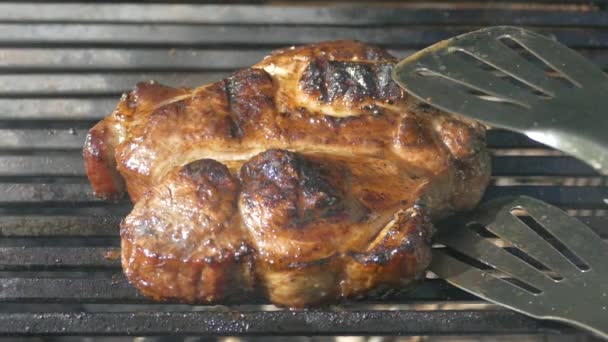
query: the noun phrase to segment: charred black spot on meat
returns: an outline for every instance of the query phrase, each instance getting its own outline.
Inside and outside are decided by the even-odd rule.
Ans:
[[[242,138],[244,133],[242,128],[240,125],[240,120],[235,114],[232,109],[232,104],[231,100],[232,96],[232,89],[230,86],[230,81],[227,79],[222,82],[224,89],[224,93],[226,97],[227,110],[226,110],[228,114],[226,118],[230,133],[230,138]]]
[[[265,113],[274,107],[274,101],[273,82],[271,76],[263,70],[259,69],[244,69],[227,78],[225,82],[225,90],[228,101],[228,109],[230,117],[231,136],[241,138],[245,135],[245,127],[248,125],[255,125]]]
[[[322,165],[316,162],[298,156],[296,161],[298,164],[300,183],[299,184],[302,194],[300,197],[300,203],[303,214],[307,214],[313,212],[323,211],[322,216],[327,215],[339,208],[340,201],[345,197],[341,189],[335,187],[336,179],[332,185],[328,180],[331,176],[330,171]]]
[[[392,63],[375,63],[331,61],[326,59],[318,58],[309,64],[304,71],[300,80],[300,86],[304,92],[318,97],[321,102],[330,103],[338,99],[345,102],[359,102],[367,98],[389,101],[399,98],[401,91],[399,87],[391,78]]]
[[[264,152],[254,157],[242,167],[241,172],[244,188],[245,203],[252,206],[258,206],[270,211],[279,221],[284,222],[291,226],[300,226],[316,218],[330,216],[339,212],[343,205],[344,194],[339,182],[328,167],[299,154],[284,150],[275,149]]]
[[[243,137],[243,131],[237,120],[236,120],[231,116],[227,116],[226,118],[229,129],[230,137],[233,138],[237,138],[239,139]]]
[[[326,93],[325,85],[323,81],[322,64],[327,64],[326,60],[317,59],[309,64],[303,73],[300,81],[300,85],[305,92],[311,94],[315,94],[318,92],[322,94]],[[320,100],[325,100],[321,95]]]
[[[374,72],[375,89],[374,98],[376,99],[388,101],[394,101],[400,98],[402,90],[392,79],[391,73],[392,73],[393,64],[373,64],[372,69]]]

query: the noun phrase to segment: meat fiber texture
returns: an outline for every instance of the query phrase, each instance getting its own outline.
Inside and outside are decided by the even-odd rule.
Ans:
[[[126,189],[135,207],[121,225],[122,267],[130,282],[145,295],[158,300],[174,300],[191,303],[222,303],[249,296],[262,296],[281,306],[302,307],[362,296],[379,287],[401,288],[424,276],[431,257],[432,222],[453,212],[471,209],[478,203],[490,178],[490,163],[483,125],[429,108],[405,93],[390,77],[396,59],[384,50],[354,41],[335,41],[277,50],[250,68],[240,70],[225,79],[193,89],[168,87],[154,82],[141,83],[122,97],[113,113],[90,129],[84,148],[87,175],[97,196],[109,199],[119,198]]]

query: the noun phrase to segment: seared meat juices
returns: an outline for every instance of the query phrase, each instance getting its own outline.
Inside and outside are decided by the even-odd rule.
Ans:
[[[479,201],[490,177],[489,157],[484,140],[483,126],[422,106],[391,81],[390,72],[396,60],[384,50],[352,41],[337,41],[279,50],[251,68],[239,71],[224,80],[194,89],[175,89],[151,82],[138,84],[136,89],[124,96],[113,113],[90,130],[84,149],[87,174],[95,192],[100,197],[117,198],[125,189],[136,206],[121,226],[123,269],[129,280],[144,294],[158,300],[173,299],[189,302],[219,302],[237,292],[258,291],[280,306],[302,307],[365,294],[380,285],[400,287],[422,276],[430,260],[431,221],[454,211],[470,209]]]

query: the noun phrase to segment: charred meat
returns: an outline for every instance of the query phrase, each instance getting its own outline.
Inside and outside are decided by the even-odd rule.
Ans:
[[[122,98],[114,112],[91,129],[84,148],[87,175],[98,197],[117,198],[126,190],[136,206],[121,225],[122,263],[127,278],[145,295],[161,300],[171,299],[194,303],[217,303],[245,290],[260,293],[281,306],[303,307],[361,295],[379,286],[401,287],[422,276],[430,260],[432,221],[452,212],[471,209],[480,199],[489,180],[490,167],[483,126],[422,105],[402,91],[389,75],[396,59],[382,49],[351,41],[334,41],[275,51],[261,62],[217,82],[191,89],[167,87],[153,82],[141,83]]]

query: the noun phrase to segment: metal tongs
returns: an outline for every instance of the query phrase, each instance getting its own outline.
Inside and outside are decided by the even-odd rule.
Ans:
[[[393,79],[405,90],[419,99],[443,110],[475,119],[493,126],[519,132],[533,139],[581,159],[603,174],[608,175],[608,77],[596,66],[576,52],[553,40],[521,28],[500,26],[484,29],[458,36],[436,44],[408,57],[397,64],[393,71]]]
[[[586,162],[599,172],[608,175],[608,78],[601,70],[577,53],[550,39],[524,29],[512,27],[493,27],[462,35],[433,45],[401,61],[393,70],[393,79],[408,92],[422,101],[443,110],[475,119],[493,126],[523,133],[535,140],[570,154]],[[463,216],[450,218],[436,238],[436,247],[431,270],[455,286],[490,301],[536,318],[565,322],[608,339],[608,245],[588,227],[558,208],[529,197],[500,198],[483,204],[474,212]]]

